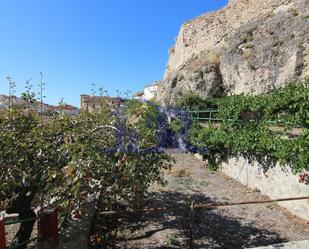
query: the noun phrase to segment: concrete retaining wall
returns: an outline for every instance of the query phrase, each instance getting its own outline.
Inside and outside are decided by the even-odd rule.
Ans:
[[[241,157],[239,158],[230,158],[227,163],[223,163],[221,166],[221,171],[228,176],[238,181],[249,188],[260,190],[262,194],[268,195],[271,199],[304,196],[309,196],[309,186],[299,182],[299,174],[294,175],[289,167],[284,169],[278,164],[264,173],[258,162],[255,162],[250,163],[245,159]],[[287,201],[278,203],[278,205],[284,207],[293,214],[308,221],[309,221],[309,200],[299,200],[297,201]],[[197,158],[202,159],[201,155],[196,155]]]
[[[306,240],[302,241],[295,241],[279,244],[272,245],[263,247],[251,248],[254,249],[308,249],[309,247],[309,240]]]
[[[292,173],[290,168],[282,169],[279,164],[264,173],[260,166],[257,162],[249,163],[245,159],[240,157],[239,159],[233,158],[229,159],[227,163],[223,163],[221,169],[223,173],[245,185],[251,188],[260,190],[264,194],[273,199],[300,196],[309,196],[309,186],[299,182],[299,175],[295,175]],[[298,201],[290,201],[277,203],[280,205],[288,209],[292,213],[304,219],[309,221],[309,200],[300,200]]]

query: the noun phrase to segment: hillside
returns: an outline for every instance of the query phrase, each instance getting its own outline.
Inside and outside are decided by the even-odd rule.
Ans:
[[[170,55],[163,82],[157,91],[156,99],[163,104],[173,103],[176,98],[191,90],[204,98],[211,96],[221,96],[227,94],[261,94],[284,85],[288,82],[302,78],[309,74],[309,0],[230,0],[229,4],[220,10],[202,15],[184,23],[180,29],[175,45],[169,51]]]

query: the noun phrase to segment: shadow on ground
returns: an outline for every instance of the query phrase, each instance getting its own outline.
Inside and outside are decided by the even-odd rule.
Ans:
[[[152,207],[171,207],[175,208],[184,207],[183,210],[142,214],[132,214],[119,218],[110,218],[98,217],[96,224],[96,232],[105,233],[108,231],[109,237],[104,239],[109,242],[94,248],[109,248],[136,249],[141,248],[146,249],[189,248],[189,227],[190,221],[188,209],[185,208],[192,200],[195,203],[213,203],[210,199],[201,194],[186,195],[180,192],[151,192],[145,206]],[[222,248],[235,249],[268,245],[286,241],[276,233],[262,228],[255,227],[255,224],[242,224],[234,218],[225,216],[218,210],[198,210],[194,211],[193,236],[194,241],[193,248]]]

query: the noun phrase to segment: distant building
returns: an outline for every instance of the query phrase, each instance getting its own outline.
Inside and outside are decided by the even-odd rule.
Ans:
[[[155,95],[155,93],[157,90],[161,82],[162,81],[156,81],[151,84],[145,86],[143,92],[138,92],[132,95],[132,98],[141,101],[148,101],[152,99]]]
[[[57,106],[53,106],[51,112],[62,113],[65,115],[71,116],[76,115],[78,115],[80,113],[80,109],[76,107],[71,105],[65,104],[66,105]]]
[[[143,96],[145,100],[151,100],[155,95],[155,93],[159,85],[157,82],[156,84],[152,84],[152,85],[145,86],[144,91],[144,96]]]
[[[132,99],[139,100],[139,101],[143,101],[144,92],[142,91],[138,91],[140,92],[137,92],[132,95]]]
[[[10,105],[16,107],[20,107],[25,105],[25,101],[21,98],[14,96],[10,96],[10,97],[6,95],[0,95],[0,108],[3,109],[8,109]]]
[[[38,112],[45,116],[49,116],[53,115],[57,113],[62,113],[66,115],[78,115],[80,110],[76,107],[71,105],[56,106],[43,103],[42,104],[38,101],[37,101],[33,103],[28,103],[24,100],[21,98],[14,96],[0,95],[0,110],[4,110],[9,109],[10,106],[18,109],[25,110],[29,110]]]
[[[107,106],[113,108],[115,108],[120,107],[123,102],[122,98],[118,97],[100,96],[92,96],[83,94],[82,96],[81,94],[81,110],[87,111],[89,112],[93,112],[97,110],[101,109]]]

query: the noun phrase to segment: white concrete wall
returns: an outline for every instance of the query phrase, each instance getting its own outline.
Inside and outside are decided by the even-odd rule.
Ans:
[[[132,99],[140,101],[144,101],[144,98],[143,97],[144,95],[141,96],[133,96]]]
[[[309,186],[299,182],[299,175],[295,175],[292,173],[290,168],[282,169],[279,164],[269,170],[264,174],[260,166],[257,162],[249,163],[243,158],[238,159],[234,158],[229,159],[227,163],[223,163],[221,169],[223,173],[245,185],[253,189],[259,189],[261,193],[267,195],[272,199],[303,196],[309,196]],[[293,201],[279,202],[278,204],[288,209],[292,213],[297,216],[309,221],[309,200],[299,200],[297,201]]]
[[[308,249],[309,247],[309,240],[305,240],[301,241],[295,241],[283,243],[260,247],[252,248],[251,246],[251,249]]]
[[[156,89],[157,91],[158,85],[154,85],[154,86],[145,87],[144,89],[144,93],[143,98],[145,100],[150,100],[154,97],[155,93]]]

